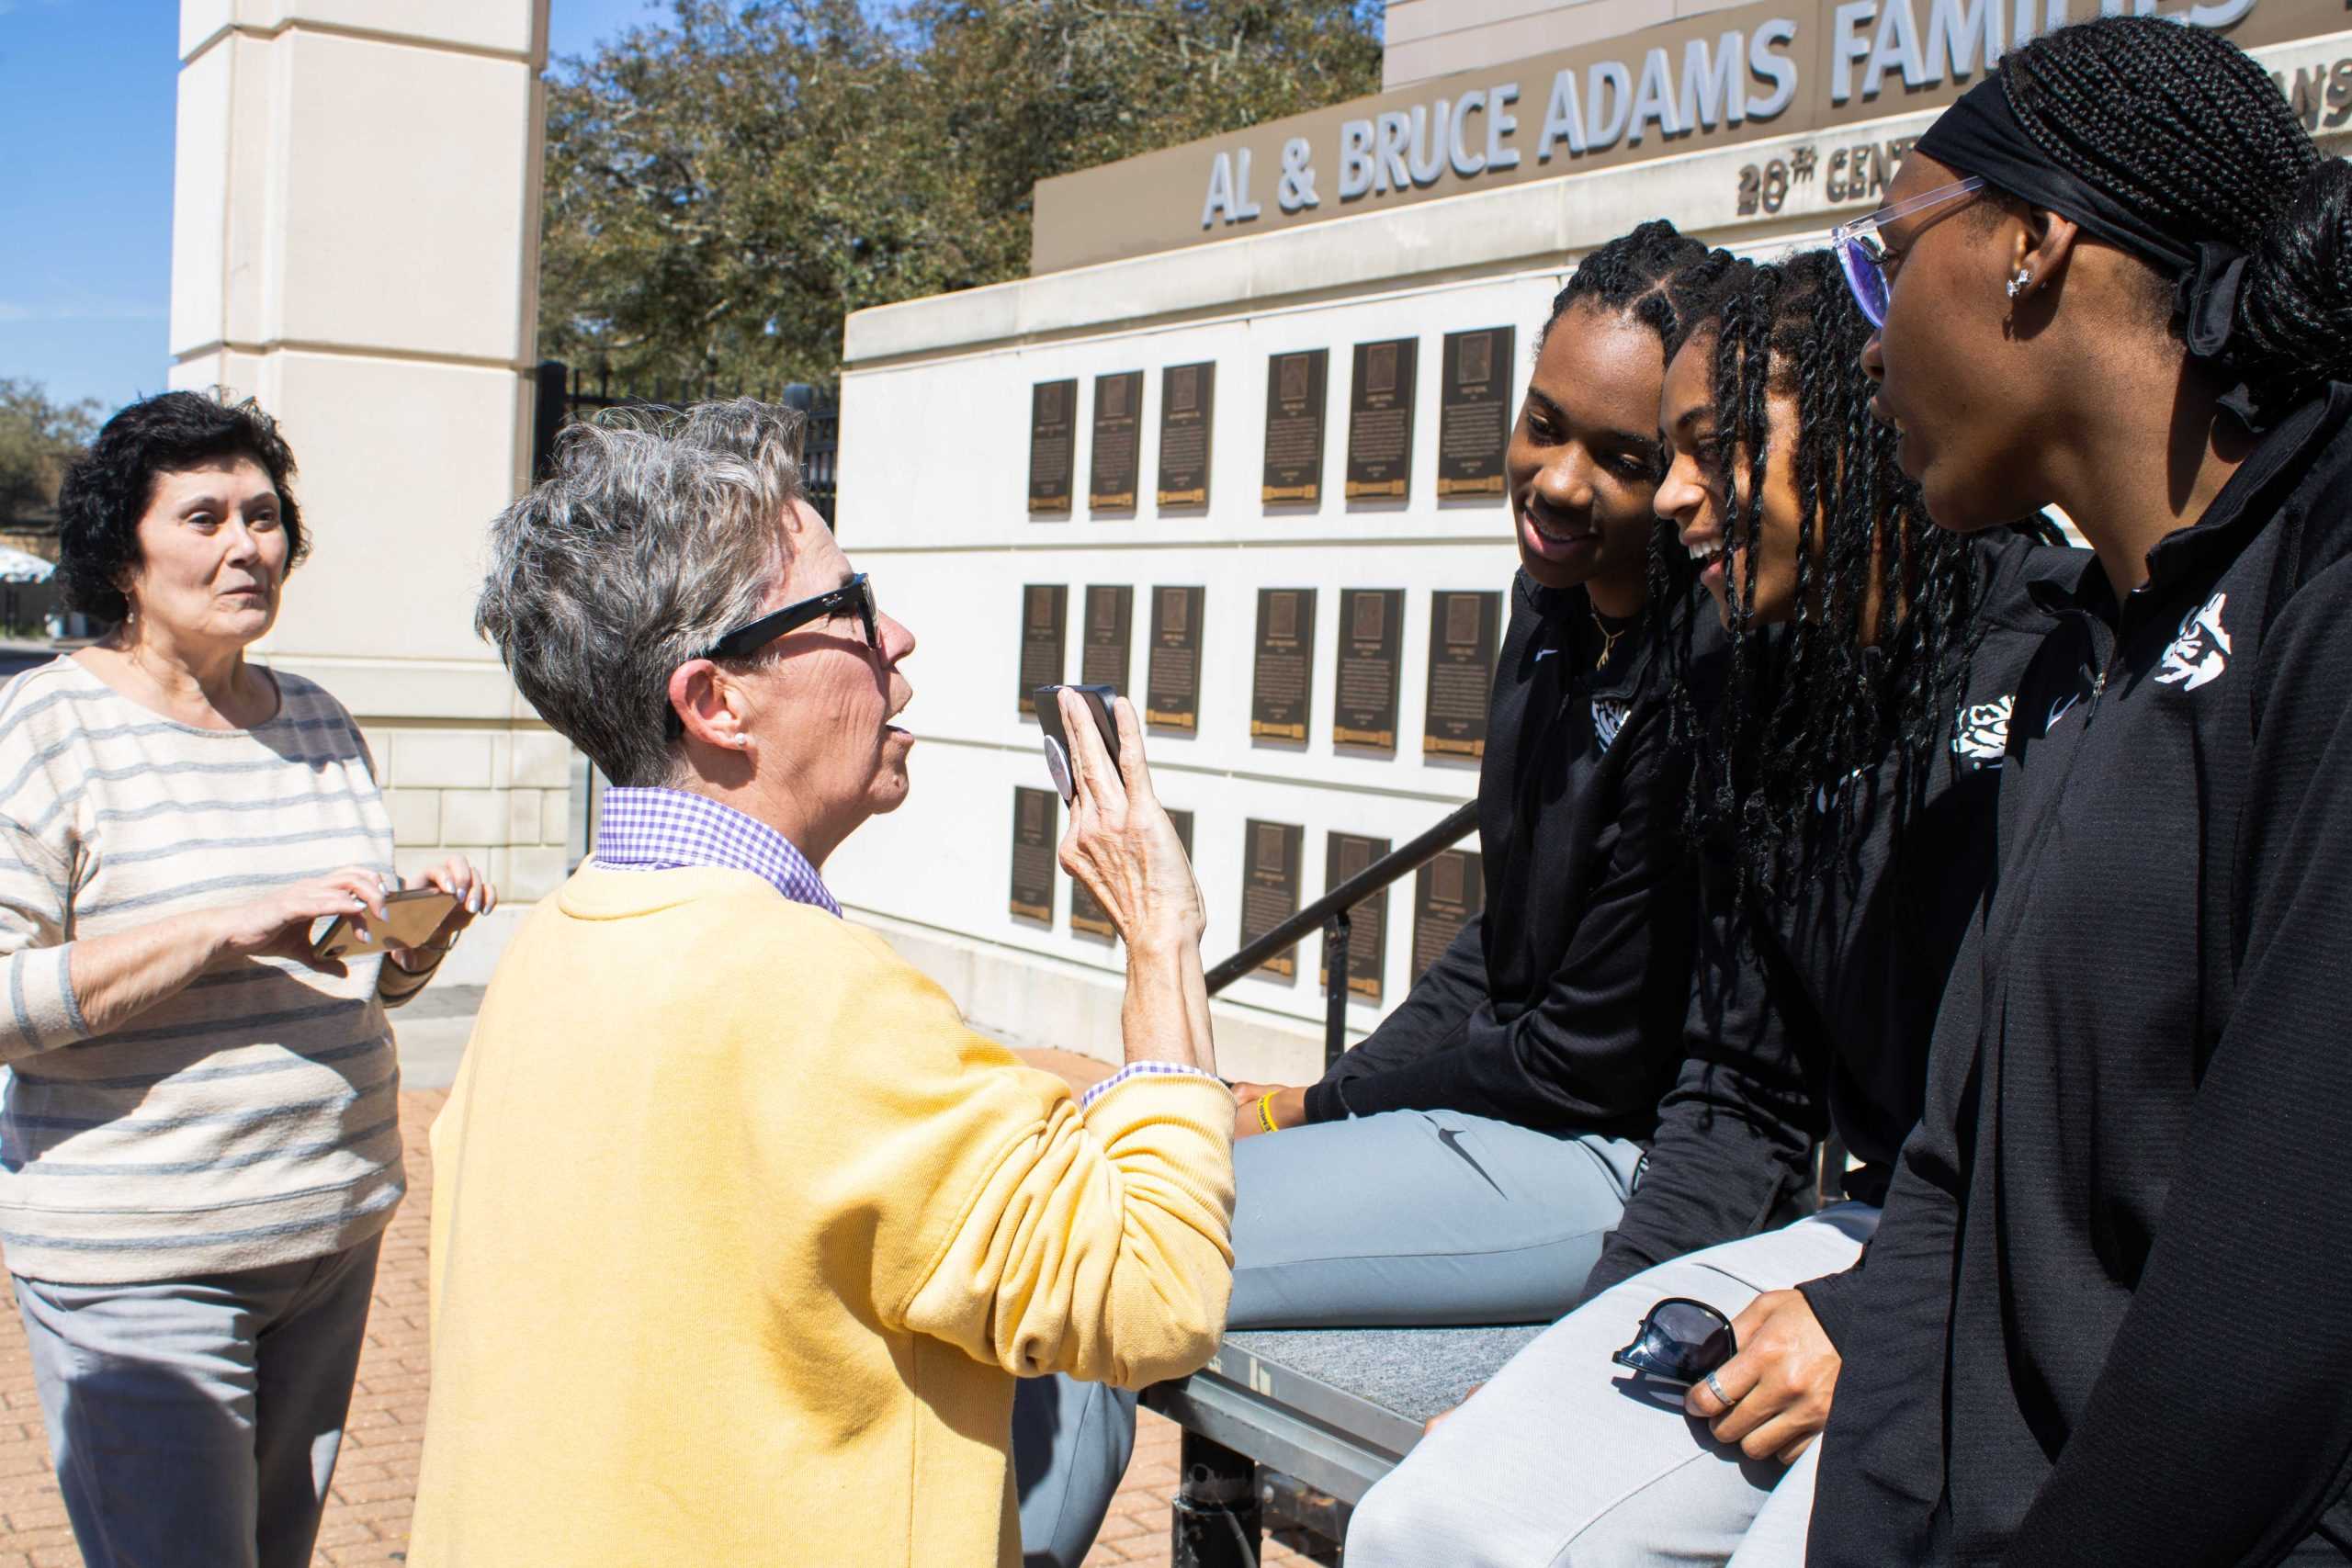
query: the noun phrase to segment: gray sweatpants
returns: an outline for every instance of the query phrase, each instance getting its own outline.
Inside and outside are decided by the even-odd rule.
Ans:
[[[1458,1112],[1399,1111],[1248,1138],[1236,1145],[1235,1284],[1227,1323],[1234,1328],[1548,1322],[1572,1303],[1621,1213],[1642,1151],[1625,1140],[1545,1133]],[[1074,1568],[1093,1542],[1133,1449],[1135,1404],[1132,1393],[1057,1378],[1025,1381],[1017,1390],[1012,1437],[1024,1551],[1029,1568]]]
[[[209,1568],[308,1568],[335,1462],[360,1352],[381,1236],[303,1262],[159,1283],[82,1287],[14,1279],[52,1457],[74,1531],[87,1568],[156,1568],[201,1563]]]
[[[1847,1202],[1773,1232],[1706,1249],[1651,1269],[1595,1297],[1529,1345],[1365,1496],[1351,1525],[1345,1553],[1351,1568],[1641,1568],[1653,1564],[1732,1564],[1734,1568],[1802,1568],[1819,1443],[1791,1467],[1747,1459],[1683,1413],[1680,1392],[1648,1383],[1610,1361],[1634,1337],[1647,1309],[1665,1296],[1691,1296],[1735,1316],[1758,1294],[1849,1268],[1876,1227],[1878,1209]]]

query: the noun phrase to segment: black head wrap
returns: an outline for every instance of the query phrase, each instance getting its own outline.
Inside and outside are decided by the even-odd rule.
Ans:
[[[2016,197],[2062,214],[2087,231],[2164,268],[2177,278],[2176,305],[2190,355],[2225,364],[2246,256],[2238,247],[2219,240],[2190,240],[2160,229],[2109,195],[2052,162],[2022,124],[2008,96],[2005,73],[1996,73],[1977,84],[1943,112],[1917,142],[1919,152],[1965,175],[1976,175]],[[2225,404],[2251,421],[2251,390],[2241,384],[2224,399]]]

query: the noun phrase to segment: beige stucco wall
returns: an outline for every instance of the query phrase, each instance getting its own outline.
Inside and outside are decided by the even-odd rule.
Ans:
[[[387,781],[404,866],[462,852],[473,856],[517,903],[537,898],[563,876],[571,748],[536,719],[469,625],[488,522],[527,480],[548,0],[183,0],[175,182],[171,385],[253,395],[281,422],[301,466],[297,487],[315,545],[259,658],[321,682],[361,718]],[[495,938],[469,944],[486,959]]]
[[[1620,36],[1658,23],[1726,8],[1743,0],[1386,0],[1383,91],[1403,88],[1453,73],[1507,64],[1535,55]]]

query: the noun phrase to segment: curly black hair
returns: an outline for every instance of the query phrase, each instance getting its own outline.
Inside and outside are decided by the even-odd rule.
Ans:
[[[1768,637],[1755,623],[1755,570],[1731,603],[1732,649],[1725,686],[1711,715],[1701,716],[1686,641],[1669,690],[1669,738],[1694,756],[1684,825],[1693,839],[1724,845],[1748,893],[1790,887],[1802,832],[1824,802],[1852,806],[1841,782],[1897,751],[1897,810],[1925,786],[1967,674],[1977,595],[1973,555],[1963,536],[1933,526],[1917,487],[1896,467],[1896,433],[1869,411],[1873,388],[1859,359],[1871,333],[1829,250],[1802,253],[1774,265],[1726,260],[1709,270],[1713,294],[1693,311],[1680,338],[1709,357],[1716,433],[1715,492],[1725,499],[1724,538],[1733,550],[1755,549],[1770,442],[1769,398],[1794,398],[1798,423],[1793,464],[1799,506],[1795,624]],[[1682,552],[1668,539],[1652,556],[1652,569]]]
[[[2218,241],[2248,254],[2236,304],[2235,332],[2224,358],[2267,409],[2290,408],[2332,380],[2352,380],[2352,164],[2319,155],[2305,127],[2263,66],[2243,50],[2208,29],[2156,17],[2107,17],[2053,30],[2005,55],[2000,67],[2004,93],[2030,136],[2053,163],[2188,244]],[[2156,276],[2165,310],[2172,307],[2173,280]]]
[[[137,534],[159,474],[187,469],[223,457],[248,457],[266,469],[278,496],[280,522],[288,540],[288,571],[306,556],[309,545],[289,483],[296,472],[295,459],[273,420],[250,400],[232,404],[194,392],[176,390],[130,404],[110,418],[85,453],[68,468],[59,492],[60,547],[59,576],[67,607],[109,624],[119,624],[130,614],[123,584],[142,559]]]
[[[1587,301],[1617,310],[1654,329],[1664,344],[1671,343],[1699,296],[1687,280],[1688,273],[1710,255],[1707,245],[1683,235],[1667,220],[1652,220],[1586,254],[1555,299],[1534,343],[1539,354],[1553,327],[1573,304]]]

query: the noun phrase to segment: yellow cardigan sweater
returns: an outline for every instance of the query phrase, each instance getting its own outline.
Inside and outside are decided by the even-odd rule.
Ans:
[[[590,863],[526,919],[488,990],[455,1090],[433,1131],[432,1390],[409,1562],[418,1568],[797,1565],[953,1568],[1020,1560],[1007,1446],[1015,1375],[1057,1371],[1132,1387],[1188,1372],[1206,1361],[1223,1325],[1230,1281],[1231,1097],[1216,1082],[1193,1076],[1136,1076],[1080,1113],[1065,1086],[966,1028],[949,998],[875,935],[731,870],[616,871]]]

